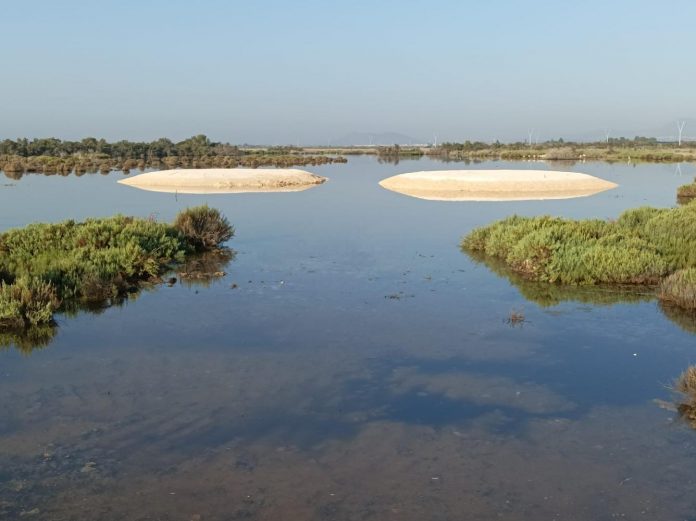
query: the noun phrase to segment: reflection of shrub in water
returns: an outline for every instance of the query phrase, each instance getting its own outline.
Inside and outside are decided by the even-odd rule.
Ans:
[[[508,279],[511,284],[516,287],[525,298],[543,307],[555,306],[563,302],[570,301],[595,305],[610,305],[622,303],[634,303],[650,301],[654,298],[654,293],[646,292],[644,288],[637,288],[630,286],[577,286],[543,283],[530,280],[513,271],[501,260],[475,252],[467,252],[470,258],[476,262],[483,264],[497,275]]]
[[[552,307],[568,301],[586,304],[610,306],[609,305],[648,302],[653,300],[658,296],[651,289],[631,286],[572,286],[537,282],[527,279],[510,269],[504,262],[497,259],[473,252],[468,252],[469,257],[476,262],[483,264],[497,275],[508,279],[511,284],[517,288],[526,299],[537,304],[542,307]],[[679,308],[668,301],[659,300],[658,304],[665,317],[687,332],[696,334],[696,310]]]
[[[674,323],[687,332],[696,334],[696,312],[692,310],[686,310],[664,302],[659,302],[659,307],[665,316]]]
[[[558,170],[569,169],[573,167],[577,164],[577,160],[567,159],[560,159],[550,160],[548,159],[544,162],[551,168],[549,169]]]
[[[56,335],[58,329],[53,325],[42,324],[20,329],[0,331],[0,349],[9,348],[13,346],[22,353],[27,354],[31,353],[34,349],[40,349],[48,346]]]
[[[188,258],[179,268],[178,274],[183,283],[190,285],[201,285],[207,287],[214,281],[224,276],[227,265],[235,259],[236,253],[230,249],[222,248]]]
[[[696,365],[692,365],[685,370],[677,379],[674,384],[674,390],[678,392],[681,396],[676,405],[679,416],[693,428],[696,428]]]

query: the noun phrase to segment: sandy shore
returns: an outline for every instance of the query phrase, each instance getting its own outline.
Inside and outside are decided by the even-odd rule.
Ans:
[[[231,169],[217,168],[210,169],[179,169],[150,172],[123,179],[117,182],[149,191],[196,194],[219,193],[276,192],[283,192],[302,191],[325,182],[326,178],[298,169],[249,169],[235,168]]]
[[[446,201],[499,201],[561,199],[588,196],[619,186],[614,183],[582,173],[539,170],[450,170],[446,171],[425,171],[402,174],[385,179],[379,183],[383,188],[403,194],[424,199]]]

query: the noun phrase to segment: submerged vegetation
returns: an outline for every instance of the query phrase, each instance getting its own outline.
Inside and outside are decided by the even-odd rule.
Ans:
[[[189,255],[216,249],[234,235],[234,229],[217,210],[202,206],[181,211],[173,225],[157,222],[153,220],[121,216],[87,220],[79,223],[72,220],[54,224],[34,224],[0,234],[0,332],[27,332],[37,326],[52,326],[53,314],[60,309],[70,309],[75,302],[107,304],[136,291],[144,284],[160,282],[160,276],[175,264],[183,263]]]
[[[96,172],[108,173],[112,170],[122,170],[127,172],[133,169],[157,168],[161,169],[184,168],[223,168],[246,167],[253,168],[267,166],[287,167],[345,162],[345,158],[323,154],[311,155],[296,147],[267,147],[246,148],[224,143],[211,142],[205,135],[198,135],[177,143],[165,138],[150,142],[138,142],[122,141],[110,143],[103,139],[87,138],[80,141],[64,141],[54,138],[5,140],[0,142],[0,169],[10,176],[17,178],[27,171],[48,174],[62,174]]]
[[[577,221],[547,216],[531,217],[514,216],[473,231],[463,239],[461,246],[466,251],[501,259],[512,271],[529,280],[570,285],[659,285],[658,297],[667,303],[696,311],[696,202],[678,208],[670,209],[658,209],[647,207],[626,211],[616,221],[590,220]]]

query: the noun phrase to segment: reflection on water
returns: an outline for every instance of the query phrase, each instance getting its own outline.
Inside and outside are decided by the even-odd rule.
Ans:
[[[624,286],[599,286],[565,285],[533,281],[512,270],[500,259],[487,256],[479,252],[463,251],[472,260],[485,266],[498,276],[506,278],[526,299],[544,307],[553,307],[563,302],[570,301],[596,305],[610,305],[622,303],[648,302],[656,298],[654,288],[648,287]]]
[[[467,255],[476,262],[482,264],[499,276],[506,278],[526,299],[543,307],[553,307],[565,302],[577,302],[598,306],[657,301],[657,305],[664,315],[685,331],[696,334],[696,312],[658,301],[654,287],[640,286],[574,286],[532,281],[513,271],[500,259],[489,257],[478,252],[472,252],[466,251]]]
[[[685,331],[687,332],[696,334],[696,312],[692,310],[688,310],[681,307],[675,306],[665,302],[659,302],[658,304],[661,311],[673,322]]]
[[[28,354],[34,350],[46,347],[51,343],[56,334],[56,325],[44,324],[29,327],[25,329],[0,331],[0,350],[7,348],[15,347],[23,353]]]
[[[183,263],[177,267],[176,271],[184,284],[191,286],[196,286],[209,287],[214,281],[218,280],[226,275],[225,271],[236,256],[236,252],[228,248],[224,248],[203,253],[189,258]],[[174,280],[170,277],[170,281]]]
[[[175,271],[181,279],[181,283],[189,287],[196,286],[209,287],[212,282],[223,277],[228,266],[235,258],[235,251],[228,248],[222,248],[201,253],[190,257],[184,262],[176,267]],[[33,350],[47,347],[56,335],[58,327],[56,323],[29,326],[21,329],[13,329],[0,331],[0,349],[15,347],[24,354],[30,354]],[[150,284],[144,284],[136,291],[114,297],[110,296],[102,300],[67,300],[62,303],[59,312],[62,317],[73,318],[83,313],[98,315],[103,313],[110,307],[121,307],[137,299],[141,292],[155,290],[159,283],[154,282]],[[171,273],[163,275],[163,281],[171,285],[178,281]]]
[[[696,458],[696,436],[670,411],[655,406],[654,400],[673,400],[668,385],[693,359],[694,337],[684,316],[677,328],[670,310],[660,310],[651,294],[532,284],[472,260],[457,249],[458,238],[473,228],[513,213],[606,218],[639,204],[671,205],[679,182],[670,166],[583,164],[582,169],[621,185],[614,193],[561,202],[441,204],[399,196],[379,188],[377,181],[405,170],[372,158],[352,158],[349,164],[316,167],[316,173],[332,178],[321,190],[284,194],[180,196],[128,190],[115,183],[120,175],[71,178],[26,176],[0,196],[0,230],[30,222],[120,213],[169,219],[183,207],[207,203],[222,210],[238,230],[228,256],[192,260],[164,277],[165,282],[115,306],[62,314],[50,346],[25,357],[16,348],[0,352],[0,519],[199,520],[262,519],[352,520],[547,519],[688,519],[693,516],[693,469]],[[512,309],[524,309],[524,328],[510,328],[504,321]],[[526,168],[528,163],[490,163],[485,168]],[[439,163],[422,159],[418,169],[439,169]]]

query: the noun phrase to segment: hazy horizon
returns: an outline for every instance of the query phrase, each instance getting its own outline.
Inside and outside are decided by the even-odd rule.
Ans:
[[[655,135],[676,127],[675,120],[693,118],[693,85],[696,78],[688,44],[696,4],[677,0],[658,6],[648,1],[586,2],[579,6],[546,1],[504,2],[486,5],[444,1],[433,7],[425,2],[336,3],[304,2],[289,5],[275,1],[251,3],[212,1],[198,3],[156,0],[143,5],[132,1],[96,3],[77,1],[3,5],[0,37],[5,51],[0,60],[5,79],[0,86],[0,138],[55,136],[64,140],[92,136],[108,139],[150,140],[165,136],[177,141],[202,132],[215,141],[257,144],[328,144],[350,133],[399,133],[420,141],[524,140],[532,130],[537,139],[601,139],[607,129],[614,136]],[[689,123],[685,135],[696,135],[696,128]]]

